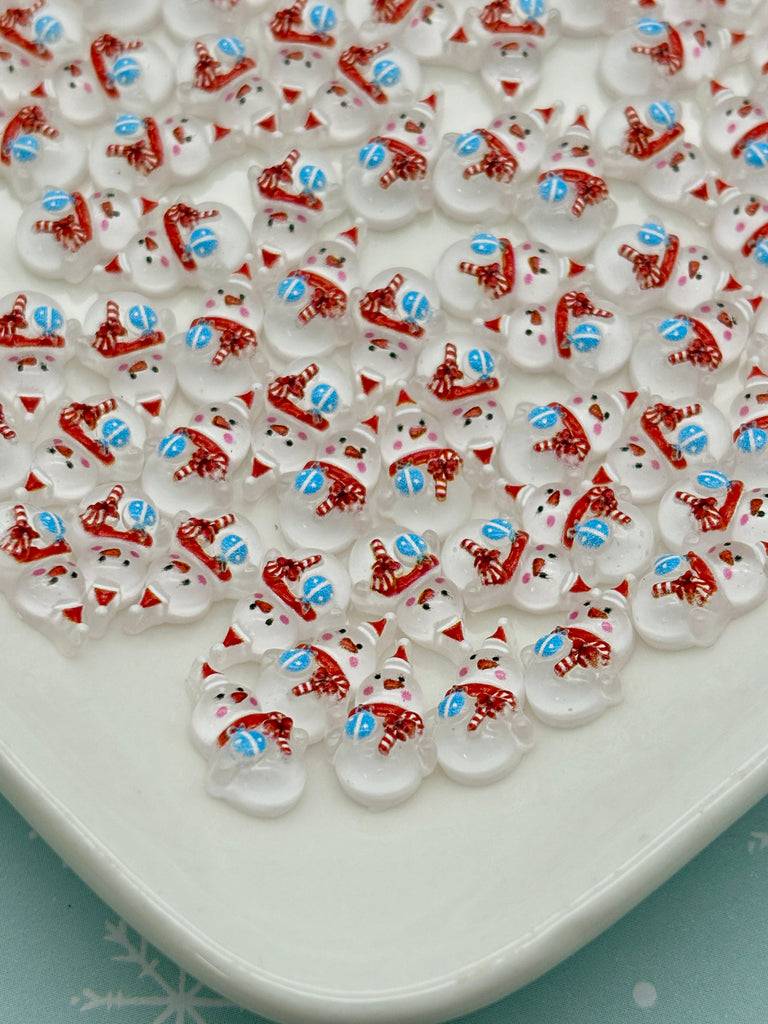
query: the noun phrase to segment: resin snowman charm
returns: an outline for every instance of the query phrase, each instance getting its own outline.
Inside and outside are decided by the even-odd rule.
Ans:
[[[357,282],[357,249],[360,238],[359,228],[355,226],[338,234],[333,240],[327,240],[311,246],[301,259],[299,268],[290,271],[270,294],[265,308],[264,325],[265,339],[275,354],[285,358],[311,358],[325,354],[349,342],[352,331],[351,317],[348,308],[349,292]]]
[[[700,552],[692,550],[667,554],[658,558],[651,571],[633,586],[631,602],[632,619],[639,635],[650,645],[665,650],[680,650],[714,643],[731,618],[735,617],[762,603],[768,593],[768,578],[765,571],[765,548],[741,542],[726,540]]]
[[[202,33],[187,42],[179,51],[176,64],[177,94],[185,110],[192,111],[201,116],[215,117],[221,98],[231,90],[235,90],[246,75],[253,72],[256,66],[255,48],[249,39],[233,34],[226,35],[214,33]]]
[[[556,627],[521,652],[524,666],[527,707],[542,723],[557,727],[574,727],[586,724],[599,716],[610,706],[622,700],[620,672],[629,659],[634,643],[634,632],[627,606],[627,587],[625,583],[608,590],[592,590],[583,583],[573,587],[572,610],[565,624]]]
[[[192,414],[187,424],[176,428],[162,439],[155,450],[147,456],[143,477],[143,487],[162,511],[172,514],[180,508],[196,515],[209,511],[214,505],[229,504],[232,494],[232,483],[235,470],[247,455],[250,442],[250,409],[254,393],[249,392],[226,401],[207,406]]]
[[[350,712],[339,735],[331,737],[333,766],[340,785],[348,796],[372,810],[380,810],[397,805],[413,795],[424,777],[433,771],[436,763],[435,746],[425,727],[423,696],[408,659],[407,647],[404,642],[383,664],[381,671],[372,674],[358,688],[355,698],[357,702]]]
[[[501,213],[512,213],[518,188],[538,170],[559,111],[556,106],[496,116],[487,127],[444,136],[442,150],[435,164],[433,183],[436,201],[446,214],[460,220],[475,223],[494,220]]]
[[[14,6],[10,3],[4,3],[0,21],[0,39],[3,51],[0,78],[0,94],[12,101],[28,95],[40,82],[49,67],[79,51],[82,45],[82,25],[78,7],[63,0],[33,0],[26,6]]]
[[[158,552],[148,569],[144,588],[139,597],[128,609],[123,625],[127,633],[136,633],[164,623],[181,624],[196,621],[205,615],[214,602],[227,598],[236,598],[247,592],[252,580],[257,577],[263,549],[258,532],[242,513],[226,512],[214,518],[190,517],[177,519],[168,551]]]
[[[212,646],[208,654],[208,662],[218,668],[261,658],[268,651],[293,646],[298,642],[340,627],[346,620],[351,588],[348,573],[341,561],[332,555],[304,549],[286,555],[270,550],[262,564],[258,584],[236,603],[231,623],[223,639]]]
[[[466,607],[472,611],[483,611],[511,606],[529,612],[549,612],[562,608],[564,599],[576,576],[569,553],[557,544],[534,543],[524,530],[516,528],[509,518],[498,516],[490,519],[472,519],[448,536],[441,551],[442,569],[461,590]]]
[[[435,122],[437,114],[438,96],[434,93],[403,110],[392,111],[380,127],[380,133],[369,139],[359,151],[356,158],[350,157],[346,165],[345,181],[348,203],[354,215],[364,219],[369,227],[379,230],[393,230],[411,222],[414,217],[430,209],[432,204],[432,173],[439,142]]]
[[[768,530],[749,524],[751,519],[759,523],[764,497],[761,489],[746,489],[742,480],[731,478],[720,469],[712,466],[674,482],[661,498],[658,511],[659,528],[662,539],[673,550],[689,547],[699,549],[704,545],[710,546],[715,540],[736,539],[759,543],[768,537]],[[747,533],[740,528],[748,524],[752,526]]]
[[[621,438],[605,456],[605,465],[610,477],[628,489],[633,502],[644,503],[658,500],[678,473],[692,467],[716,464],[728,453],[730,445],[730,433],[724,416],[712,403],[702,399],[687,401],[683,398],[672,404],[662,400],[644,401]]]
[[[729,415],[732,432],[732,443],[728,459],[729,467],[737,477],[750,485],[760,485],[768,480],[768,413],[764,410],[768,402],[768,376],[759,365],[753,365],[746,372],[742,390],[733,399]]]
[[[62,189],[70,189],[81,185],[86,172],[87,156],[86,150],[77,134],[42,101],[17,106],[6,115],[0,115],[0,175],[19,199],[25,202],[35,199],[55,180]]]
[[[605,457],[607,453],[621,438],[628,410],[637,396],[636,392],[595,392],[576,395],[565,402],[556,401],[538,405],[527,403],[518,404],[499,450],[499,461],[502,472],[509,480],[522,484],[544,485],[556,481],[574,481],[589,475],[590,468]]]
[[[440,572],[440,561],[437,553],[438,543],[436,536],[429,531],[422,535],[394,526],[383,525],[374,531],[370,531],[356,540],[349,553],[348,562],[354,605],[366,614],[378,614],[396,609],[402,601],[415,594]]]
[[[381,655],[381,649],[393,620],[389,616],[379,620],[325,631],[308,642],[277,652],[264,659],[257,689],[258,696],[262,707],[280,711],[289,716],[297,727],[305,731],[310,744],[320,741],[346,717],[351,695],[355,693],[364,679],[374,672]]]
[[[587,254],[615,220],[619,210],[610,195],[595,155],[597,151],[586,118],[586,110],[582,109],[573,123],[551,145],[549,153],[542,162],[536,185],[520,190],[515,212],[536,240],[570,256]]]
[[[200,753],[207,758],[206,787],[209,794],[230,803],[239,810],[258,817],[276,817],[292,809],[301,797],[306,783],[306,769],[303,760],[308,738],[302,730],[294,729],[292,719],[276,710],[262,710],[252,692],[231,682],[220,673],[210,673],[193,709],[191,720],[192,739]]]
[[[704,115],[701,129],[703,142],[717,162],[725,181],[742,184],[763,192],[768,188],[768,168],[765,163],[768,152],[768,115],[763,105],[749,96],[740,96],[713,79],[703,97]]]
[[[534,736],[532,724],[524,713],[525,688],[522,670],[507,634],[511,626],[502,619],[498,627],[458,669],[456,683],[447,690],[437,707],[434,722],[434,735],[439,766],[454,781],[469,785],[480,785],[495,782],[509,774],[532,745]]]

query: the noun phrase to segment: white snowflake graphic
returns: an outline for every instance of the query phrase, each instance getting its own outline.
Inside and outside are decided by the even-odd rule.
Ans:
[[[158,971],[158,958],[150,959],[150,948],[143,937],[138,936],[136,941],[132,942],[126,922],[122,919],[117,923],[106,921],[105,941],[118,944],[125,952],[113,956],[112,960],[136,965],[139,969],[138,978],[150,978],[157,988],[156,994],[142,995],[124,995],[122,990],[104,995],[98,995],[90,989],[84,989],[81,996],[75,996],[71,1001],[72,1005],[80,1005],[81,1012],[99,1009],[109,1011],[117,1009],[145,1007],[160,1010],[149,1024],[208,1024],[199,1011],[206,1009],[233,1007],[232,1003],[219,996],[204,994],[205,990],[202,983],[191,977],[182,969],[178,967],[178,979],[170,983]]]

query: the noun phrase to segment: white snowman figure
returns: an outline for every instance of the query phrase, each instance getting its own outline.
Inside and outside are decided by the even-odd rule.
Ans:
[[[579,256],[589,252],[598,240],[610,227],[616,219],[618,208],[611,197],[600,167],[598,150],[594,143],[585,108],[581,108],[572,124],[552,143],[548,154],[544,159],[535,185],[521,189],[518,195],[516,213],[536,240],[570,256]]]
[[[158,552],[148,569],[144,588],[138,599],[128,607],[123,623],[126,633],[136,633],[164,623],[187,623],[200,620],[217,600],[237,598],[247,592],[258,572],[263,550],[259,535],[252,523],[243,515],[227,512],[211,519],[199,517],[177,518],[170,543],[166,551]]]
[[[476,480],[491,469],[478,462],[467,473],[463,457],[446,442],[444,429],[438,418],[423,409],[402,389],[380,433],[380,450],[385,470],[377,495],[378,507],[383,515],[418,532],[428,528],[443,536],[467,518],[472,501],[472,485],[469,478],[475,470]]]
[[[238,34],[223,34],[217,29],[210,33],[203,33],[187,41],[179,51],[176,66],[177,94],[183,108],[203,116],[216,118],[221,98],[232,90],[236,90],[245,76],[254,72],[256,65],[255,48],[251,40]],[[230,122],[221,122],[228,126]]]
[[[72,655],[77,651],[88,633],[88,623],[83,621],[85,609],[85,581],[79,566],[75,563],[70,545],[65,538],[67,527],[63,519],[56,513],[25,504],[19,503],[0,506],[0,520],[2,531],[0,538],[0,579],[8,600],[19,615],[51,640],[64,655]]]
[[[641,225],[625,224],[609,232],[597,243],[594,253],[594,271],[597,288],[607,298],[620,303],[628,313],[638,313],[660,306],[676,312],[690,312],[698,305],[722,291],[740,290],[741,286],[729,272],[728,264],[716,257],[712,251],[699,245],[685,245],[679,236],[668,231],[661,221],[649,221]]]
[[[193,207],[185,198],[154,210],[136,234],[104,264],[104,272],[119,275],[147,296],[169,296],[184,287],[213,288],[224,282],[245,262],[249,248],[249,232],[237,212],[226,204],[218,202],[205,202]]]
[[[537,39],[530,36],[491,39],[483,55],[479,71],[480,78],[493,105],[513,108],[536,91],[541,82],[544,63],[544,52]]]
[[[498,40],[535,40],[545,47],[552,45],[558,37],[560,18],[557,8],[548,6],[543,0],[490,0],[477,9],[470,9],[463,25],[468,50],[476,49],[475,61],[481,64],[488,44]]]
[[[427,578],[425,586],[414,588],[414,592],[405,595],[396,607],[397,624],[402,633],[420,646],[457,663],[468,654],[471,647],[466,638],[463,615],[464,607],[463,594],[457,585],[442,574]]]
[[[98,396],[84,401],[73,401],[59,408],[50,427],[53,433],[38,443],[34,450],[27,478],[19,494],[36,493],[47,501],[68,504],[79,501],[100,482],[113,480],[130,481],[139,477],[143,466],[146,429],[138,413],[128,404],[111,396],[102,398]]]
[[[544,404],[518,403],[499,450],[499,464],[504,475],[513,482],[542,485],[557,481],[575,481],[589,475],[590,468],[600,462],[622,436],[628,411],[637,396],[636,392],[596,392],[576,394],[564,402],[556,401]]]
[[[746,488],[743,481],[730,477],[719,468],[713,466],[688,475],[681,481],[677,481],[661,496],[658,513],[659,529],[663,541],[674,551],[687,546],[697,549],[721,539],[736,539],[757,544],[768,538],[768,530],[761,525],[764,515],[763,504],[765,500],[764,488]]]
[[[444,571],[461,590],[466,607],[474,612],[511,606],[527,612],[549,612],[562,608],[565,597],[576,576],[570,553],[557,544],[533,543],[527,532],[518,528],[504,515],[488,519],[471,519],[447,537],[441,551],[441,563]]]
[[[189,321],[183,334],[174,337],[174,363],[181,391],[192,401],[223,401],[247,387],[254,388],[264,379],[266,361],[261,344],[262,308],[258,291],[253,285],[250,267],[247,261],[231,275],[227,282],[207,293],[196,308],[197,314]]]
[[[268,552],[261,569],[261,576],[256,589],[251,589],[234,607],[231,623],[223,639],[210,648],[206,663],[219,669],[234,664],[262,658],[267,651],[294,646],[298,642],[340,627],[346,621],[351,589],[348,572],[342,562],[333,555],[304,549],[284,555],[275,550]]]
[[[352,345],[352,363],[365,395],[378,387],[390,387],[410,376],[419,351],[429,338],[444,330],[445,319],[440,309],[440,298],[434,283],[423,274],[408,267],[395,267],[378,272],[367,285],[367,289],[355,304],[354,310],[357,333]]]
[[[451,58],[447,55],[452,37],[461,30],[461,20],[455,4],[444,0],[439,4],[422,4],[414,0],[375,0],[366,7],[371,20],[363,22],[362,31],[367,39],[391,39],[401,44],[423,64],[448,64]]]
[[[743,184],[764,192],[768,181],[765,163],[768,152],[768,114],[760,102],[750,96],[740,95],[713,79],[703,94],[704,115],[701,129],[703,142],[716,160],[726,180]]]
[[[135,488],[126,489],[122,484],[116,484],[106,493],[103,488],[82,500],[72,541],[77,554],[77,561],[85,579],[87,619],[92,639],[103,635],[118,612],[136,601],[141,595],[150,561],[156,557],[163,533],[160,517],[149,501]]]
[[[108,31],[91,41],[87,60],[79,54],[66,62],[55,64],[44,83],[45,94],[52,96],[65,119],[75,125],[92,125],[106,120],[119,111],[141,114],[157,110],[170,98],[175,82],[174,67],[164,49],[151,39],[134,37],[121,38]]]
[[[637,333],[630,360],[630,371],[635,385],[674,400],[689,395],[709,397],[744,351],[751,336],[755,312],[761,299],[748,299],[732,294],[713,298],[696,306],[690,314],[661,312],[649,316]]]
[[[404,48],[388,41],[382,41],[369,47],[358,43],[347,47],[340,55],[330,78],[315,88],[314,98],[303,126],[305,130],[318,138],[337,145],[349,145],[363,142],[373,129],[387,107],[398,107],[417,95],[421,86],[421,71],[418,60]]]
[[[89,194],[57,188],[47,188],[37,200],[24,208],[17,223],[16,244],[20,260],[38,275],[74,283],[81,281],[114,252],[129,242],[148,212],[155,204],[140,197],[113,190]]]
[[[380,671],[372,674],[360,685],[355,696],[356,703],[338,734],[330,737],[334,770],[344,792],[354,800],[373,810],[380,810],[397,805],[413,795],[424,777],[432,772],[436,764],[436,751],[434,743],[425,726],[423,697],[409,661],[407,641],[400,644],[394,654],[385,660]]]
[[[469,475],[473,476],[479,486],[486,487],[491,485],[495,478],[496,453],[507,428],[507,418],[503,403],[498,397],[485,396],[453,403],[445,420],[445,438],[452,449],[459,453],[468,469]]]
[[[368,140],[355,156],[350,155],[345,165],[345,179],[347,200],[353,214],[364,219],[370,227],[379,230],[393,230],[411,222],[415,216],[430,209],[433,197],[432,174],[439,143],[436,121],[439,95],[433,93],[423,99],[402,109],[390,110],[379,128],[379,133]]]
[[[190,416],[188,423],[175,429],[160,441],[155,451],[148,454],[143,476],[143,486],[160,509],[170,514],[182,508],[193,514],[207,512],[216,504],[228,504],[231,497],[234,472],[249,452],[251,407],[254,392],[247,392],[224,402],[215,403],[199,409]]]
[[[250,146],[261,149],[270,147],[279,136],[285,106],[273,84],[252,70],[241,75],[219,93],[208,115],[215,123],[232,130]]]
[[[313,358],[327,353],[349,342],[352,334],[352,319],[348,307],[349,293],[357,283],[357,249],[360,239],[360,230],[357,225],[337,234],[334,239],[321,241],[310,247],[299,262],[299,267],[289,272],[269,295],[265,306],[264,327],[265,338],[271,350],[283,358]]]
[[[661,204],[685,212],[703,226],[710,222],[716,204],[710,194],[714,189],[716,172],[699,147],[686,138],[680,105],[664,99],[632,98],[617,101],[609,107],[597,126],[596,139],[606,171],[620,178],[635,181],[647,197]]]
[[[266,403],[267,409],[309,429],[320,441],[341,422],[349,418],[357,403],[348,367],[327,357],[319,362],[306,363],[303,359],[294,361],[285,368],[285,372],[273,375],[268,381],[266,391]]]
[[[63,0],[33,0],[26,6],[15,6],[7,2],[0,17],[0,37],[4,52],[3,56],[2,93],[12,100],[27,95],[40,81],[48,67],[80,50],[82,42],[82,23],[77,7]]]
[[[605,462],[609,477],[627,488],[633,501],[641,504],[658,500],[678,473],[689,469],[718,463],[729,451],[731,438],[726,419],[712,403],[705,400],[676,400],[676,404],[646,398],[637,414],[621,437],[606,455]]]
[[[359,423],[339,424],[334,432],[322,439],[316,457],[305,464],[294,477],[286,480],[279,493],[279,518],[282,530],[292,544],[333,552],[338,552],[348,547],[359,533],[371,523],[370,497],[380,475],[381,463],[376,434],[378,426],[377,417]]]
[[[264,19],[270,39],[275,45],[294,44],[316,47],[333,54],[337,54],[350,34],[351,26],[347,19],[344,5],[340,3],[319,4],[305,0],[294,0],[265,15]]]
[[[111,292],[109,299],[98,299],[85,313],[79,339],[79,359],[85,365],[106,377],[112,393],[132,405],[145,418],[149,429],[161,429],[167,406],[175,391],[176,376],[168,345],[175,328],[175,319],[171,311],[149,304],[139,292]]]
[[[435,165],[433,183],[435,198],[442,210],[456,219],[475,223],[494,220],[502,213],[511,214],[515,206],[515,197],[521,184],[537,172],[553,129],[559,117],[559,106],[497,115],[486,127],[444,136],[442,149]]]
[[[193,115],[183,113],[156,119],[152,116],[121,112],[117,114],[113,122],[100,129],[91,142],[89,160],[90,177],[100,188],[117,188],[128,192],[137,191],[156,196],[173,186],[196,179],[240,149],[239,136],[231,129]]]
[[[768,581],[765,570],[765,548],[726,539],[701,552],[693,551],[666,554],[657,559],[652,570],[633,586],[631,602],[632,620],[638,633],[649,645],[665,650],[680,650],[714,643],[731,618],[738,616],[761,603],[768,593]]]
[[[254,694],[243,687],[236,686],[220,673],[210,673],[193,709],[191,720],[191,737],[198,751],[207,758],[206,789],[213,796],[224,800],[244,812],[261,817],[275,817],[292,809],[302,795],[306,781],[304,756],[308,738],[302,730],[294,729],[292,719],[276,710],[262,711]]]
[[[49,296],[35,290],[5,295],[0,301],[0,368],[0,399],[7,414],[13,418],[13,430],[25,438],[36,435],[42,419],[63,392],[65,367],[73,352],[67,341],[78,329],[77,321],[67,319],[61,305]]]
[[[555,295],[562,281],[580,275],[584,267],[561,255],[551,248],[528,241],[515,245],[507,238],[487,231],[478,231],[469,237],[449,245],[439,258],[435,271],[435,280],[443,308],[448,312],[463,319],[480,319],[487,321],[502,315],[520,303],[547,302]]]
[[[0,403],[0,497],[7,498],[17,490],[24,482],[28,474],[32,451],[29,443],[20,438],[16,430],[13,420],[7,417],[4,406]]]
[[[577,385],[606,378],[622,369],[630,357],[634,343],[632,323],[619,306],[575,287],[559,294],[549,304],[533,303],[526,307],[521,307],[499,319],[498,328],[506,342],[505,353],[515,367],[530,372],[555,371]]]
[[[628,609],[628,588],[625,582],[609,590],[591,589],[580,582],[574,588],[572,608],[566,624],[555,627],[521,652],[524,666],[527,707],[542,723],[557,727],[574,727],[584,725],[598,717],[609,707],[622,700],[620,672],[629,659],[634,645],[634,632]]]
[[[730,32],[725,28],[695,20],[687,20],[675,24],[653,17],[640,17],[629,27],[613,33],[601,52],[599,70],[604,85],[613,95],[628,96],[662,94],[689,89],[715,76],[725,62],[747,56],[738,45],[743,41],[743,34]]]
[[[303,145],[291,147],[284,158],[266,166],[256,162],[249,167],[248,177],[256,211],[251,230],[255,249],[261,252],[262,261],[268,268],[281,256],[290,263],[299,259],[311,243],[317,240],[320,228],[346,209],[339,169],[327,153]]]
[[[470,785],[490,784],[510,774],[533,744],[534,736],[532,724],[523,711],[525,703],[525,687],[522,669],[509,634],[511,628],[506,619],[501,619],[497,628],[458,669],[456,681],[447,691],[437,706],[433,726],[439,767],[454,781]]]
[[[441,573],[438,553],[439,543],[435,533],[427,531],[422,535],[397,526],[382,525],[373,532],[369,531],[363,536],[356,539],[349,553],[347,562],[351,581],[353,601],[356,607],[366,614],[379,614],[396,609],[401,602],[423,589],[426,583]]]
[[[447,412],[466,403],[496,397],[505,378],[507,361],[504,355],[496,350],[497,340],[491,335],[458,331],[449,331],[427,341],[420,352],[416,368],[415,381],[419,386],[419,396],[428,407]]]
[[[712,238],[717,249],[733,264],[735,271],[744,281],[762,292],[768,279],[768,197],[741,189],[727,186],[720,191],[717,210],[712,226]]]
[[[733,398],[729,412],[729,418],[732,430],[732,444],[730,452],[729,466],[737,477],[750,485],[761,485],[768,477],[768,380],[768,376],[758,364],[749,367],[744,377],[743,389]]]
[[[262,707],[280,711],[289,716],[297,727],[305,731],[310,744],[320,741],[346,717],[350,698],[358,689],[363,680],[374,672],[381,657],[381,646],[387,641],[393,617],[387,616],[379,620],[327,631],[309,641],[276,653],[264,660],[256,690]]]
[[[244,478],[243,487],[247,500],[256,501],[266,493],[281,479],[296,473],[310,460],[317,455],[321,438],[316,430],[301,423],[295,416],[279,414],[269,411],[257,420],[252,429],[251,445],[252,457],[249,474]]]
[[[52,181],[57,181],[62,188],[69,189],[81,185],[86,172],[87,154],[80,138],[50,108],[43,100],[13,106],[6,115],[0,115],[0,175],[19,199],[26,202],[38,197]]]

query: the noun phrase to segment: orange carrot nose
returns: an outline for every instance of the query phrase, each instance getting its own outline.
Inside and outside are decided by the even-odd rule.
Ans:
[[[509,126],[508,130],[509,134],[513,135],[520,139],[525,139],[525,134],[524,129],[516,121]]]
[[[745,205],[744,209],[748,216],[754,216],[758,211],[760,207],[759,201],[751,201]]]
[[[430,588],[425,588],[421,593],[417,599],[418,604],[422,605],[430,600],[435,597],[435,591]]]
[[[224,430],[229,430],[231,425],[229,423],[225,418],[218,414],[213,417],[211,421],[212,425]]]
[[[751,114],[754,108],[751,103],[745,103],[737,109],[738,115],[743,118]]]
[[[242,304],[244,301],[244,296],[242,295],[225,294],[224,300],[225,305],[230,306],[236,306]]]
[[[735,324],[735,322],[731,316],[723,309],[718,315],[717,320],[726,327],[731,329]]]
[[[387,690],[391,690],[402,689],[405,685],[404,681],[398,679],[386,678],[383,682],[383,688]]]
[[[243,690],[238,690],[230,693],[230,698],[233,702],[237,704],[241,702],[247,698],[247,693]]]
[[[734,566],[734,557],[732,553],[729,549],[723,549],[718,556],[720,560],[730,566]]]
[[[57,564],[49,569],[47,575],[51,577],[59,577],[66,574],[67,570],[65,566],[60,564]]]
[[[537,310],[533,310],[530,315],[530,320],[531,324],[535,326],[539,326],[542,324],[543,320],[541,313]]]
[[[417,134],[422,131],[423,125],[410,119],[405,122],[404,127],[406,131],[412,134]]]
[[[413,440],[417,440],[425,434],[427,430],[426,426],[418,425],[409,428],[409,435]]]
[[[497,663],[490,659],[482,658],[477,660],[476,665],[477,668],[484,671],[491,670],[496,667]]]
[[[178,125],[173,129],[172,134],[179,143],[183,143],[185,140],[185,133],[183,125]]]
[[[334,254],[330,253],[326,256],[325,261],[326,265],[337,269],[343,266],[344,261]]]
[[[595,418],[602,422],[605,418],[602,408],[596,403],[594,403],[589,406],[588,410],[591,415]]]
[[[700,266],[700,261],[696,260],[690,260],[688,264],[688,270],[689,278],[693,279],[698,273]]]
[[[541,574],[546,564],[545,559],[539,556],[538,556],[533,559],[532,564],[532,572],[533,576],[538,578]]]
[[[541,262],[540,257],[536,256],[532,256],[528,259],[528,263],[531,269],[534,274],[538,274],[540,268]]]
[[[355,459],[362,459],[363,455],[359,448],[352,445],[347,445],[344,450],[344,456]]]
[[[135,374],[148,369],[148,365],[145,360],[140,360],[132,364],[129,368],[129,373]]]
[[[608,613],[601,609],[594,607],[590,607],[587,614],[589,618],[608,619]]]

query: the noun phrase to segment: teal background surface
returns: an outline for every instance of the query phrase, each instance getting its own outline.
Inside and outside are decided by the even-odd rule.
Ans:
[[[767,797],[628,915],[571,958],[524,989],[491,1006],[459,1019],[462,1024],[681,1024],[758,1024],[768,1019],[768,801]],[[4,799],[0,799],[0,1024],[260,1024],[264,1020],[205,988],[147,943],[82,883]]]

